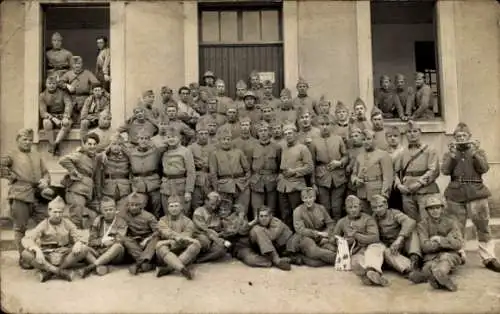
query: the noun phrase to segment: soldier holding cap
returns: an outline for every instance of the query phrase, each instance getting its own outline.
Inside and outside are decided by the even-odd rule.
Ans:
[[[308,83],[304,78],[300,77],[296,85],[297,91],[298,92],[297,97],[293,99],[292,103],[294,108],[296,109],[300,108],[304,108],[306,109],[311,113],[315,114],[315,111],[317,103],[316,100],[312,99],[308,94],[309,85]]]
[[[492,194],[484,184],[482,177],[490,169],[485,151],[479,147],[479,141],[471,141],[471,132],[468,126],[464,123],[459,123],[454,131],[454,141],[450,146],[449,152],[445,153],[442,165],[442,173],[451,177],[451,180],[446,189],[444,194],[446,198],[449,212],[458,219],[463,234],[465,234],[466,221],[469,217],[476,228],[477,235],[479,242],[479,254],[485,266],[490,269],[496,272],[500,272],[500,264],[495,254],[495,245],[491,238],[491,231],[489,225],[489,209],[488,198]]]
[[[27,232],[25,237],[21,240],[25,249],[22,253],[22,258],[29,263],[35,268],[39,270],[39,278],[40,282],[44,282],[55,276],[57,276],[68,281],[72,281],[74,276],[73,272],[66,270],[83,260],[88,255],[89,249],[77,228],[69,219],[63,217],[63,213],[66,205],[61,197],[58,196],[48,204],[48,217],[42,221],[33,229]]]
[[[54,76],[49,76],[46,81],[46,89],[40,94],[39,101],[39,105],[40,117],[42,118],[43,128],[49,142],[49,152],[55,155],[59,155],[59,145],[61,141],[65,139],[71,129],[73,108],[72,99],[66,91],[57,86],[57,78]],[[55,138],[54,128],[60,129]]]
[[[281,220],[291,228],[293,227],[292,211],[301,204],[301,196],[300,192],[307,187],[306,183],[305,176],[311,175],[314,169],[314,164],[311,153],[307,147],[297,141],[297,130],[294,124],[286,123],[283,128],[287,146],[283,147],[280,164],[280,173],[277,180],[277,189],[279,193],[279,203]]]
[[[425,207],[425,199],[434,194],[439,194],[439,188],[436,181],[439,175],[439,159],[436,150],[421,142],[421,128],[415,123],[409,120],[407,133],[408,147],[405,147],[399,158],[395,163],[395,185],[402,194],[403,208],[403,212],[418,222],[426,215]]]
[[[118,237],[118,238],[135,261],[135,263],[129,267],[129,271],[132,275],[136,275],[141,272],[147,272],[153,270],[152,262],[155,254],[156,245],[158,241],[157,228],[158,222],[154,215],[144,210],[147,202],[147,195],[140,193],[132,192],[128,197],[128,202],[127,211],[121,215],[127,224],[127,232],[125,237]]]
[[[85,101],[82,109],[80,118],[81,128],[81,137],[87,134],[88,130],[97,126],[98,126],[99,114],[103,111],[110,111],[110,103],[109,94],[105,92],[105,91],[101,83],[92,85],[92,94]]]
[[[122,262],[125,253],[125,249],[118,238],[126,236],[127,230],[127,223],[122,217],[118,215],[118,211],[114,200],[108,197],[104,197],[100,203],[101,214],[94,220],[90,229],[89,238],[89,243],[90,249],[86,258],[89,263],[89,265],[82,269],[80,273],[81,277],[84,278],[91,274],[94,270],[99,275],[104,275],[109,272],[108,264],[118,264]]]
[[[157,268],[156,277],[162,277],[174,271],[179,271],[183,276],[189,280],[193,279],[193,273],[186,267],[195,260],[201,249],[201,245],[199,241],[194,238],[195,226],[193,222],[184,214],[182,198],[175,196],[169,196],[166,207],[166,215],[159,220],[158,227],[159,240],[156,246],[156,254],[161,263],[165,265]]]
[[[56,32],[52,34],[51,40],[52,48],[47,50],[46,54],[47,62],[47,76],[55,75],[58,80],[65,73],[70,69],[71,62],[73,55],[70,51],[67,50],[62,47],[63,39],[60,33]]]
[[[424,265],[421,273],[414,273],[410,278],[413,282],[418,283],[424,282],[428,280],[431,286],[436,289],[443,289],[451,291],[457,291],[457,285],[450,279],[450,273],[456,269],[463,261],[459,253],[465,243],[459,227],[455,219],[448,217],[444,215],[444,206],[440,196],[429,196],[425,202],[425,208],[429,214],[417,225],[421,248],[424,255]]]
[[[30,217],[37,223],[45,219],[47,214],[46,209],[39,204],[38,196],[40,191],[44,191],[43,195],[54,194],[50,187],[50,175],[44,161],[38,152],[32,151],[33,139],[34,134],[32,129],[20,129],[16,136],[17,148],[8,153],[6,156],[2,156],[1,173],[1,177],[9,180],[9,189],[7,197],[9,201],[11,215],[13,220],[14,239],[19,255],[23,249],[21,241],[28,227]],[[21,267],[28,267],[20,258],[19,262]]]

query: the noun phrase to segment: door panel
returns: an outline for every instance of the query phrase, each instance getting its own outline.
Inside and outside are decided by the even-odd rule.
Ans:
[[[200,66],[200,81],[202,76],[205,71],[210,70],[214,72],[218,78],[223,79],[226,84],[226,90],[229,97],[234,98],[237,81],[242,80],[248,83],[248,76],[254,70],[261,72],[275,72],[275,81],[273,93],[277,98],[284,84],[283,57],[283,46],[280,44],[239,45],[224,45],[218,44],[216,45],[201,45],[199,50]]]

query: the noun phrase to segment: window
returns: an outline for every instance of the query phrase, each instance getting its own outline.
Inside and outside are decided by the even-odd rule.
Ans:
[[[415,89],[415,73],[421,71],[424,75],[426,84],[430,86],[432,93],[428,114],[421,115],[418,119],[423,120],[438,118],[442,117],[442,110],[439,103],[439,72],[436,49],[436,36],[435,1],[386,1],[376,0],[371,2],[373,70],[375,89],[379,88],[379,82],[382,75],[388,75],[392,83],[392,88],[395,88],[395,74],[403,74],[406,79],[406,85]],[[396,114],[393,118],[398,118]]]

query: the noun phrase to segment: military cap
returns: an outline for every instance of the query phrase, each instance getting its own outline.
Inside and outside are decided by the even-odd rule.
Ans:
[[[134,108],[133,111],[134,114],[141,112],[145,113],[143,112],[145,112],[145,108],[140,106],[138,106]]]
[[[227,104],[226,107],[226,112],[230,111],[231,110],[237,111],[237,106],[232,102],[231,102]]]
[[[263,86],[266,87],[272,87],[273,85],[273,84],[270,80],[266,80],[263,82]]]
[[[116,204],[114,200],[112,198],[108,197],[103,197],[100,203],[100,205],[101,209],[108,208],[116,208]]]
[[[72,63],[80,62],[84,62],[83,61],[82,57],[78,56],[72,56]]]
[[[373,204],[378,204],[382,202],[385,203],[387,203],[387,199],[383,196],[378,194],[371,196],[370,203]]]
[[[208,129],[208,125],[207,121],[203,120],[198,122],[197,121],[196,127],[196,129],[197,133],[199,131],[207,131]]]
[[[173,101],[169,101],[166,105],[166,108],[173,107],[171,108],[176,108],[178,111],[178,103]]]
[[[352,126],[349,131],[349,132],[351,136],[356,133],[361,134],[363,134],[363,130],[362,132],[361,128],[354,126]]]
[[[467,124],[462,122],[459,122],[455,128],[453,132],[454,136],[457,132],[464,132],[470,135],[471,135],[471,132]]]
[[[63,39],[62,35],[58,32],[56,32],[52,34],[51,38],[54,39],[61,39],[61,40]]]
[[[407,124],[407,129],[410,130],[414,129],[421,130],[420,126],[414,121],[413,120],[409,120]]]
[[[281,91],[280,96],[286,96],[290,98],[292,97],[291,91],[287,88],[283,88],[285,89],[281,89],[283,90]]]
[[[121,145],[125,143],[125,140],[123,138],[120,134],[115,134],[110,137],[110,143],[112,144],[116,144]]]
[[[216,77],[214,73],[215,72],[213,72],[209,70],[210,71],[206,71],[203,76],[203,78],[210,77],[214,78],[215,79]]]
[[[197,82],[193,82],[189,84],[189,88],[192,89],[199,89],[199,84]]]
[[[84,136],[83,135],[82,142],[85,143],[90,139],[93,139],[96,143],[97,144],[101,143],[100,142],[100,136],[96,133],[92,132],[90,133],[89,133]]]
[[[436,206],[440,206],[443,207],[444,205],[442,200],[441,197],[435,196],[431,196],[429,197],[428,197],[425,203],[425,207],[426,209],[430,207]]]
[[[364,129],[362,132],[362,133],[365,137],[369,136],[373,138],[375,133],[374,132],[373,130],[369,129]]]
[[[107,109],[105,110],[104,110],[99,113],[99,117],[111,117],[111,112]]]
[[[319,98],[318,106],[326,104],[330,107],[331,106],[331,102],[327,100],[326,100],[324,95],[321,95],[320,100]]]
[[[345,202],[345,206],[347,207],[355,205],[355,204],[360,205],[360,200],[357,196],[353,195],[349,195],[348,197],[347,195]]]
[[[233,205],[233,201],[231,199],[227,198],[222,198],[220,201],[219,207],[222,208],[231,209]]]
[[[386,130],[386,136],[389,135],[395,135],[400,136],[401,134],[401,132],[398,127],[394,126],[391,127]]]
[[[338,101],[335,108],[335,112],[337,112],[341,110],[345,110],[345,111],[349,112],[349,108],[343,103],[344,102]]]
[[[425,78],[425,77],[424,73],[420,72],[416,72],[415,77],[417,79],[421,78]]]
[[[251,77],[249,78],[256,77],[260,78],[260,76],[258,72],[259,71],[254,70],[250,73],[249,77]]]
[[[33,129],[29,128],[23,128],[19,130],[16,137],[16,140],[20,138],[18,137],[25,137],[33,139],[34,133]]]
[[[210,96],[207,101],[207,103],[217,103],[218,101],[218,99],[214,96]]]
[[[219,124],[216,118],[210,117],[209,117],[206,119],[206,123],[207,127],[211,125],[214,125],[219,126]]]
[[[309,197],[313,197],[316,196],[316,193],[314,189],[310,187],[307,187],[301,191],[301,198]]]
[[[52,189],[48,187],[46,188],[44,188],[40,193],[43,198],[47,200],[53,200],[55,196],[55,191]]]
[[[168,93],[166,92],[171,93],[172,91],[172,89],[170,87],[166,86],[162,86],[160,90],[161,93]]]
[[[317,116],[317,123],[320,124],[324,122],[328,123],[332,123],[331,119],[328,115],[324,114]]]
[[[382,111],[379,108],[374,106],[372,109],[371,114],[371,118],[381,115],[382,115]]]
[[[219,202],[221,198],[221,197],[219,193],[215,191],[214,191],[207,193],[207,199],[212,199],[214,198],[218,200]]]
[[[260,121],[257,125],[257,127],[256,125],[257,130],[264,129],[269,129],[270,125],[265,121]]]
[[[366,105],[364,101],[360,98],[359,97],[354,101],[353,108],[354,108],[359,105],[362,105],[366,110]]]
[[[307,81],[302,77],[299,77],[298,81],[297,82],[296,86],[303,84],[307,86],[308,88],[309,86],[309,85]]]
[[[399,73],[395,75],[395,81],[396,81],[402,78],[403,79],[405,79],[405,76],[402,74]]]
[[[143,92],[142,95],[144,97],[151,96],[155,95],[154,94],[153,90],[147,90]]]
[[[301,106],[302,107],[298,107],[296,111],[297,112],[297,116],[300,117],[307,113],[312,114],[311,110],[309,108]]]
[[[57,76],[53,75],[49,76],[48,76],[46,80],[47,83],[57,83],[58,79]]]
[[[103,88],[103,86],[100,82],[96,82],[91,84],[91,89],[98,88]]]
[[[217,130],[217,134],[216,135],[218,139],[222,139],[223,138],[228,137],[232,138],[232,133],[230,127],[227,125],[223,125]]]
[[[288,121],[283,124],[283,132],[288,131],[286,130],[290,130],[297,131],[297,128],[295,124],[291,122]]]
[[[52,201],[48,203],[48,208],[49,210],[56,209],[64,209],[66,205],[66,204],[63,199],[59,196],[58,196],[52,200]]]
[[[250,117],[246,116],[242,117],[239,120],[240,124],[245,123],[251,123],[252,121]]]
[[[389,80],[390,82],[390,77],[387,75],[381,75],[379,79],[381,83],[383,80]]]
[[[140,193],[133,191],[135,192],[133,192],[127,196],[127,198],[128,202],[133,203],[139,203],[145,205],[147,200],[147,195],[142,193]]]
[[[182,198],[177,195],[172,195],[168,197],[168,204],[175,203],[183,204],[182,203]]]
[[[242,80],[239,80],[236,84],[236,88],[242,88],[246,89],[247,88],[247,84]]]
[[[243,98],[244,98],[244,99],[248,97],[252,97],[256,100],[257,99],[254,93],[255,92],[250,91],[246,91]]]
[[[166,135],[169,136],[173,136],[180,137],[180,133],[179,129],[172,126],[168,126],[166,131]]]
[[[260,110],[263,111],[265,109],[269,109],[274,110],[273,106],[270,106],[272,105],[268,102],[266,102],[261,104],[260,105]]]

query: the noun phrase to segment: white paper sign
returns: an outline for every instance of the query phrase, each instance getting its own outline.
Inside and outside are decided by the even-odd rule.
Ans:
[[[275,72],[259,72],[259,77],[261,82],[263,82],[267,80],[272,81],[270,82],[275,83]]]

